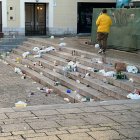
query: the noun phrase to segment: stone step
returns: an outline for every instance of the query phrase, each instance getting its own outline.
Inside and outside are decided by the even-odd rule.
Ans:
[[[70,73],[71,77],[69,77],[75,80],[77,79],[81,81],[82,81],[83,84],[89,85],[93,88],[106,94],[109,96],[111,96],[117,99],[122,99],[124,98],[125,100],[128,93],[127,91],[123,90],[111,85],[105,83],[99,80],[94,78],[95,79],[91,78],[85,79],[82,78],[78,79],[79,78],[76,74]],[[52,71],[54,68],[54,67],[53,63],[48,62],[49,59],[44,60],[44,59],[41,58],[37,59],[36,57],[35,61],[37,61],[37,60],[41,62],[43,65],[44,66],[48,68],[51,68]],[[62,67],[62,66],[60,67],[58,73],[59,71],[62,75],[63,74]],[[26,48],[26,52],[27,51],[29,51],[29,48],[23,47]],[[55,67],[55,69],[58,69],[58,67]],[[23,51],[22,54],[25,51],[21,50],[22,51]],[[21,47],[22,49],[24,48],[22,47]],[[49,55],[48,53],[47,55]],[[50,60],[52,60],[51,58]],[[30,57],[29,58],[30,60]]]
[[[89,96],[89,97],[94,99],[95,100],[109,100],[113,98],[107,96],[107,95],[92,88],[86,86],[86,85],[79,83],[81,84],[77,84],[77,82],[68,78],[67,78],[64,76],[58,73],[54,72],[51,71],[53,70],[46,69],[48,68],[43,69],[39,67],[34,66],[33,62],[30,61],[26,59],[23,59],[22,62],[23,63],[29,66],[35,70],[36,71],[40,73],[41,72],[43,72],[43,75],[47,76],[49,78],[54,80],[54,79],[58,81],[60,81],[61,84],[75,91],[76,90],[80,91],[79,92],[79,94],[81,94],[83,96]],[[24,52],[18,49],[15,50],[13,50],[15,53],[20,55],[21,57],[21,54]]]
[[[41,84],[48,87],[49,88],[50,88],[54,89],[54,93],[58,94],[59,95],[64,98],[69,98],[70,102],[74,103],[76,102],[80,102],[79,99],[78,100],[73,92],[71,94],[67,94],[66,92],[67,88],[61,85],[57,86],[54,86],[54,82],[56,82],[38,73],[33,70],[26,67],[24,67],[24,65],[17,63],[10,57],[7,57],[3,59],[5,60],[5,61],[13,67],[17,67],[21,69],[23,73],[31,77],[32,79]]]
[[[69,45],[65,45],[67,46],[65,47],[62,47],[62,51],[63,51],[67,52],[71,54],[73,50],[75,50],[77,55],[81,56],[82,55],[83,55],[87,58],[91,59],[95,57],[96,58],[101,58],[101,60],[104,56],[98,54],[92,53],[85,51],[76,49],[69,47],[67,47]],[[47,46],[53,46],[57,48],[61,48],[59,46],[59,44],[53,43],[53,41],[54,40],[50,41],[40,38],[35,38],[37,39],[31,38],[27,40],[29,41],[29,42],[42,45]],[[117,62],[122,62],[121,58],[120,61],[117,57],[117,59],[108,57],[106,57],[106,61],[110,64],[110,63],[115,64]],[[131,65],[132,65],[134,64],[129,64],[131,63],[123,60],[124,63]],[[136,65],[139,70],[140,72],[140,65]]]
[[[140,85],[139,84],[134,82],[135,83],[132,83],[127,80],[117,80],[113,78],[109,77],[106,77],[100,74],[101,73],[96,73],[88,70],[87,67],[87,66],[82,65],[78,65],[78,71],[82,73],[86,73],[88,72],[94,77],[100,80],[101,80],[105,81],[104,80],[111,84],[119,87],[130,92],[131,91],[133,91],[135,89],[139,89],[140,87]],[[45,54],[42,56],[43,58],[53,62],[53,61],[57,61],[58,65],[62,65],[65,66],[67,64],[66,59],[61,59],[63,58],[58,57],[58,55],[55,57],[54,55],[50,55],[50,53],[48,54],[45,55]],[[33,50],[28,47],[25,46],[20,48],[23,49],[25,51],[29,51]],[[60,55],[59,53],[61,52],[53,52],[53,54],[56,53],[54,54],[58,53],[60,57],[61,56],[63,55],[62,51]],[[31,45],[30,46],[31,48]],[[66,58],[66,55],[65,56]]]
[[[94,58],[92,54],[92,56],[90,59],[89,54],[89,52],[88,55],[84,55],[85,57],[86,58],[82,59],[80,54],[78,54],[80,50],[76,50],[77,54],[78,55],[74,56],[70,55],[72,51],[71,48],[64,48],[63,46],[63,51],[61,52],[56,52],[54,53],[53,51],[53,55],[56,55],[60,57],[67,58],[71,60],[76,60],[82,64],[87,66],[89,67],[93,67],[97,69],[103,69],[107,71],[115,71],[114,64],[117,62],[121,62],[117,60],[112,60],[108,58],[98,57],[98,55],[94,54]],[[126,75],[127,79],[128,79],[132,78],[135,82],[140,83],[140,73],[136,74],[129,73],[127,72],[122,72]],[[105,59],[109,59],[105,61],[108,63],[106,64],[101,64],[97,63],[96,59],[101,59],[99,60]],[[35,44],[29,43],[31,42],[26,42],[25,44],[26,46],[30,46],[30,47],[34,45]],[[64,52],[64,49],[66,49],[66,52]],[[87,52],[84,52],[84,54],[87,53]],[[138,65],[137,68],[140,68]],[[55,46],[59,47],[56,45],[55,45]],[[67,52],[69,53],[66,53]]]

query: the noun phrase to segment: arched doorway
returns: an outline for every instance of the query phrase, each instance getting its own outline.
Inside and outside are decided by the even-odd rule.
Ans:
[[[25,35],[27,36],[31,36],[46,35],[46,4],[42,3],[44,4],[40,3],[25,3]]]

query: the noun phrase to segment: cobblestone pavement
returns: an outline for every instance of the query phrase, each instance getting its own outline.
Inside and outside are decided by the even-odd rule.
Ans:
[[[63,100],[63,98],[53,93],[46,96],[45,93],[43,93],[37,89],[37,87],[42,88],[40,87],[44,87],[38,83],[34,82],[33,80],[28,77],[25,79],[21,79],[21,75],[18,74],[14,72],[14,68],[10,67],[12,66],[6,65],[1,59],[0,64],[0,108],[11,107],[15,106],[15,103],[19,102],[17,101],[22,101],[27,103],[27,105],[33,105],[54,104],[58,104],[67,103],[67,102]]]
[[[140,104],[139,100],[123,100],[121,101],[114,101],[90,103],[68,104],[51,105],[29,106],[25,108],[0,108],[0,140],[140,140]]]

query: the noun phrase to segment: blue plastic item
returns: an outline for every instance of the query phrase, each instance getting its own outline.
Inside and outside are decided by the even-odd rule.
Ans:
[[[129,4],[131,0],[116,0],[116,8],[122,8],[126,6],[129,6]]]
[[[69,89],[67,89],[67,93],[71,93],[71,90]]]

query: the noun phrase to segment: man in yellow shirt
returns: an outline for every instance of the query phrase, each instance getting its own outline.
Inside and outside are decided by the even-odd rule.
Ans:
[[[107,41],[108,35],[110,31],[110,26],[111,28],[112,22],[111,18],[107,13],[107,9],[103,9],[101,13],[97,19],[96,22],[97,28],[98,26],[97,31],[97,40],[100,47],[100,51],[99,49],[98,53],[105,53],[105,52],[107,48]]]

